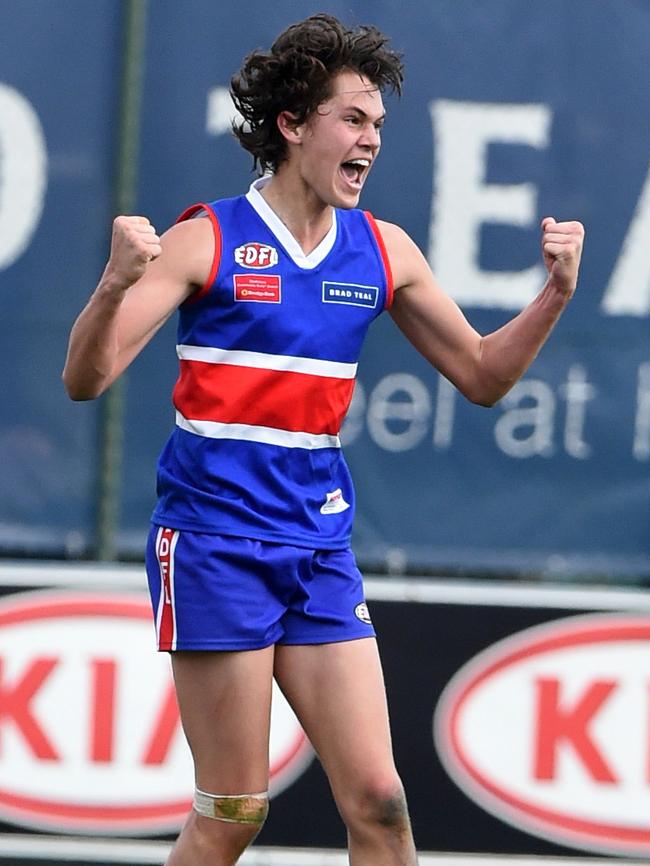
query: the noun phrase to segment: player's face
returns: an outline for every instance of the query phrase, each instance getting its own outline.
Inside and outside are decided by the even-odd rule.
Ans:
[[[303,179],[326,204],[341,208],[352,208],[357,206],[360,194],[371,167],[380,150],[380,132],[385,114],[381,93],[370,81],[356,72],[346,71],[334,78],[332,97],[319,106],[305,125],[300,155],[300,166]]]

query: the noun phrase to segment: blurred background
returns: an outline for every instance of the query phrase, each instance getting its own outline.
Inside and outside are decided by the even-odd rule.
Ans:
[[[121,634],[126,608],[61,607],[47,595],[38,615],[13,597],[53,591],[141,594],[143,548],[155,496],[155,461],[174,423],[170,394],[176,377],[175,322],[168,323],[108,395],[93,403],[72,404],[60,381],[70,327],[101,276],[109,249],[111,220],[118,213],[143,213],[162,233],[188,204],[243,193],[254,178],[249,157],[231,136],[230,78],[250,50],[266,46],[289,24],[319,10],[381,28],[405,56],[406,81],[403,99],[388,97],[382,154],[364,190],[362,205],[380,218],[402,225],[418,243],[443,286],[481,333],[494,330],[523,308],[545,282],[538,243],[542,216],[581,220],[588,229],[578,293],[528,374],[500,404],[490,410],[470,405],[420,358],[385,315],[371,328],[343,441],[359,496],[354,545],[384,637],[389,695],[394,693],[397,752],[407,777],[413,764],[414,823],[425,850],[450,854],[500,852],[522,856],[650,853],[649,805],[647,759],[647,678],[631,647],[650,639],[644,587],[650,578],[650,357],[647,322],[650,311],[650,6],[646,0],[484,0],[309,2],[305,0],[183,0],[0,0],[0,336],[6,358],[0,431],[0,568],[6,611],[0,610],[0,641],[13,677],[0,682],[0,727],[9,739],[0,759],[0,819],[8,822],[0,863],[47,858],[35,846],[42,832],[121,836],[122,824],[59,822],[42,803],[73,797],[51,779],[39,793],[43,757],[26,732],[58,712],[59,698],[20,675],[34,664],[32,638],[14,641],[14,624],[102,617]],[[341,853],[272,854],[273,846],[342,849],[344,841],[316,763],[304,772],[304,760],[272,810],[276,827],[260,836],[266,864],[344,863]],[[444,687],[460,668],[503,640],[523,641],[522,656],[546,653],[528,632],[576,615],[597,617],[590,629],[552,637],[567,655],[550,674],[546,662],[520,670],[480,699],[455,734],[466,705],[439,704]],[[506,781],[470,754],[473,711],[494,719],[476,739],[492,756],[500,752],[485,730],[512,743],[523,725],[520,778]],[[122,861],[87,848],[62,848],[55,862],[162,862],[161,849],[131,846]],[[300,820],[299,804],[322,797],[323,820]],[[111,676],[94,666],[94,712]],[[166,837],[170,827],[142,827],[127,834]],[[78,653],[96,661],[99,650],[83,635]],[[538,684],[553,677],[567,677],[567,692]],[[623,737],[631,750],[615,758],[606,749]],[[444,818],[431,810],[442,790],[449,808]],[[639,679],[623,687],[622,671],[638,671]],[[10,743],[20,755],[15,766],[6,764]],[[22,772],[30,774],[29,790],[15,787]],[[438,732],[435,747],[430,733],[436,705]],[[520,663],[506,652],[503,670]],[[479,685],[467,679],[463,700]],[[639,716],[633,732],[620,728]]]

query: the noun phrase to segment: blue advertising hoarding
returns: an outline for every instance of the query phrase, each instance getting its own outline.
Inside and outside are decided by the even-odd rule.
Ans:
[[[364,350],[357,392],[345,429],[345,448],[359,491],[355,546],[362,564],[390,567],[650,575],[647,514],[650,497],[650,361],[646,347],[647,316],[650,309],[650,76],[646,64],[650,11],[641,0],[554,0],[540,7],[521,0],[496,0],[478,5],[467,0],[439,0],[404,9],[387,4],[328,2],[326,10],[351,23],[372,22],[386,32],[406,57],[406,87],[402,100],[390,99],[381,155],[361,200],[377,217],[403,225],[422,249],[444,289],[458,301],[473,326],[482,333],[498,328],[530,300],[545,281],[539,251],[539,222],[544,215],[583,220],[588,231],[579,290],[556,330],[520,384],[497,406],[489,410],[466,403],[406,342],[386,315],[373,327]],[[34,297],[1,319],[7,345],[18,339],[15,315],[27,330],[9,384],[11,410],[0,428],[5,443],[21,412],[39,435],[57,436],[54,458],[29,467],[52,483],[38,503],[14,503],[9,491],[32,489],[5,445],[1,459],[13,466],[4,482],[1,544],[15,526],[35,541],[43,532],[77,533],[91,545],[95,406],[68,406],[56,379],[65,348],[64,333],[95,283],[106,248],[118,53],[116,4],[103,4],[92,12],[91,39],[78,46],[71,36],[86,5],[70,2],[50,12],[41,4],[25,4],[56,20],[43,36],[38,66],[20,47],[22,10],[9,16],[14,56],[0,66],[0,82],[18,89],[29,102],[44,130],[47,155],[46,189],[37,228],[14,263],[0,266],[0,283],[6,296]],[[162,0],[149,4],[137,207],[162,231],[188,203],[241,193],[252,180],[251,161],[229,133],[233,111],[226,89],[247,52],[268,42],[290,22],[322,9],[322,4],[296,2],[219,4],[201,0],[178,4]],[[154,499],[154,462],[173,422],[170,392],[175,377],[174,324],[169,323],[128,372],[120,548],[130,554],[141,549]],[[36,76],[46,55],[56,56],[58,32],[68,26],[71,58],[85,69],[82,77],[59,67],[51,77]],[[23,450],[38,448],[19,434]]]
[[[62,0],[54,6],[43,2],[14,3],[4,0],[0,4],[0,246],[1,336],[4,360],[0,433],[0,549],[6,552],[58,553],[79,554],[92,542],[96,483],[97,405],[75,406],[66,400],[60,377],[70,325],[101,274],[110,224],[119,56],[120,17],[112,0],[100,0],[91,6],[77,0]]]

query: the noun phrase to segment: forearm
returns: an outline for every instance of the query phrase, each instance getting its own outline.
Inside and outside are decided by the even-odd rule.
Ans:
[[[538,296],[523,310],[500,329],[483,337],[472,327],[456,303],[438,285],[424,257],[404,231],[388,223],[379,223],[392,267],[396,290],[391,315],[406,337],[427,360],[456,386],[461,393],[474,403],[491,406],[507,393],[526,371],[537,355],[575,291],[584,235],[583,225],[574,221],[557,223],[551,216],[542,220],[542,250],[548,278]]]
[[[72,400],[87,400],[100,396],[123,369],[155,323],[159,310],[155,308],[152,316],[148,316],[146,305],[142,311],[141,324],[125,315],[123,306],[127,293],[131,297],[136,284],[140,284],[151,262],[161,255],[160,240],[154,228],[145,216],[118,216],[113,223],[110,257],[98,286],[72,328],[62,380]]]
[[[472,400],[483,405],[492,405],[507,393],[526,371],[534,360],[550,334],[573,294],[554,285],[549,279],[537,297],[519,314],[498,330],[482,338],[480,343],[478,389]]]
[[[100,396],[112,382],[119,355],[118,329],[120,308],[124,299],[127,287],[123,286],[108,270],[102,277],[95,291],[78,317],[71,331],[65,365],[62,377],[68,395],[74,400],[88,400]]]

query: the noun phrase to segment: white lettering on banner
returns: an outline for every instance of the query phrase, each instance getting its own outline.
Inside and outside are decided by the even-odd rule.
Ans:
[[[649,169],[638,203],[619,256],[602,301],[602,309],[610,315],[621,315],[644,316],[650,312],[650,217],[650,171]]]
[[[437,750],[451,778],[481,807],[519,828],[558,841],[599,851],[644,856],[650,855],[650,821],[647,807],[650,778],[650,696],[647,661],[650,644],[650,617],[644,615],[599,614],[564,618],[522,631],[486,648],[467,662],[446,685],[436,709],[434,724]]]
[[[0,270],[7,268],[15,262],[29,245],[41,216],[47,181],[47,155],[45,138],[37,115],[30,103],[15,89],[0,82],[0,187]]]
[[[442,284],[458,303],[472,306],[511,309],[522,309],[539,291],[545,281],[545,270],[540,263],[523,270],[490,272],[479,269],[481,225],[487,222],[534,228],[538,219],[536,189],[532,183],[510,185],[485,183],[488,145],[493,142],[522,144],[537,148],[547,148],[552,115],[550,107],[542,104],[492,104],[438,100],[429,104],[434,138],[434,189],[430,227],[429,262]]]
[[[495,441],[502,451],[512,457],[524,458],[536,455],[547,457],[553,453],[553,439],[556,401],[550,386],[540,380],[526,379],[518,383],[502,400],[500,405],[505,410],[495,425]]]
[[[215,136],[231,133],[233,122],[240,122],[244,119],[235,107],[227,87],[221,86],[215,86],[208,91],[207,100],[206,123],[206,133]]]
[[[633,453],[636,458],[644,461],[650,459],[650,363],[642,363],[639,367],[637,377],[637,391],[636,408],[633,443]]]
[[[589,407],[600,396],[597,387],[590,381],[587,369],[581,363],[568,366],[563,382],[553,386],[537,378],[525,377],[493,408],[495,444],[502,453],[514,459],[537,457],[551,458],[560,452],[576,460],[588,460],[596,455],[588,439]],[[341,435],[343,446],[350,446],[362,437],[365,429],[375,445],[388,452],[410,451],[429,442],[436,451],[447,451],[454,447],[457,433],[456,404],[460,394],[442,375],[438,375],[435,394],[425,382],[413,374],[402,372],[389,374],[380,380],[368,394],[360,381],[356,382],[354,396]],[[636,370],[636,400],[632,410],[634,425],[630,452],[637,461],[650,461],[650,362],[644,362]]]
[[[410,450],[418,445],[427,434],[428,419],[431,413],[431,402],[426,386],[416,376],[406,373],[395,373],[387,376],[375,387],[370,397],[368,407],[368,428],[371,438],[383,449],[394,452]]]
[[[436,409],[433,427],[433,443],[435,450],[444,450],[451,445],[454,425],[456,389],[445,377],[440,375],[438,381]]]
[[[575,364],[570,367],[566,384],[561,387],[560,393],[565,397],[567,406],[564,433],[564,445],[566,453],[578,459],[587,459],[591,454],[591,448],[584,440],[584,431],[586,412],[586,404],[596,396],[596,389],[588,383],[586,371],[582,365]]]
[[[540,380],[528,378],[516,384],[502,400],[500,406],[506,410],[495,426],[495,438],[502,451],[510,456],[522,458],[537,455],[548,457],[554,453],[553,440],[555,424],[556,399],[550,386]],[[572,365],[569,369],[566,382],[559,387],[559,393],[566,401],[566,411],[563,438],[564,449],[567,454],[577,459],[587,459],[591,453],[590,447],[584,440],[586,405],[596,394],[595,388],[587,382],[585,369],[579,365]],[[526,428],[530,429],[530,435],[521,435]],[[530,402],[529,406],[520,406],[524,402]],[[520,435],[515,435],[518,429]]]

